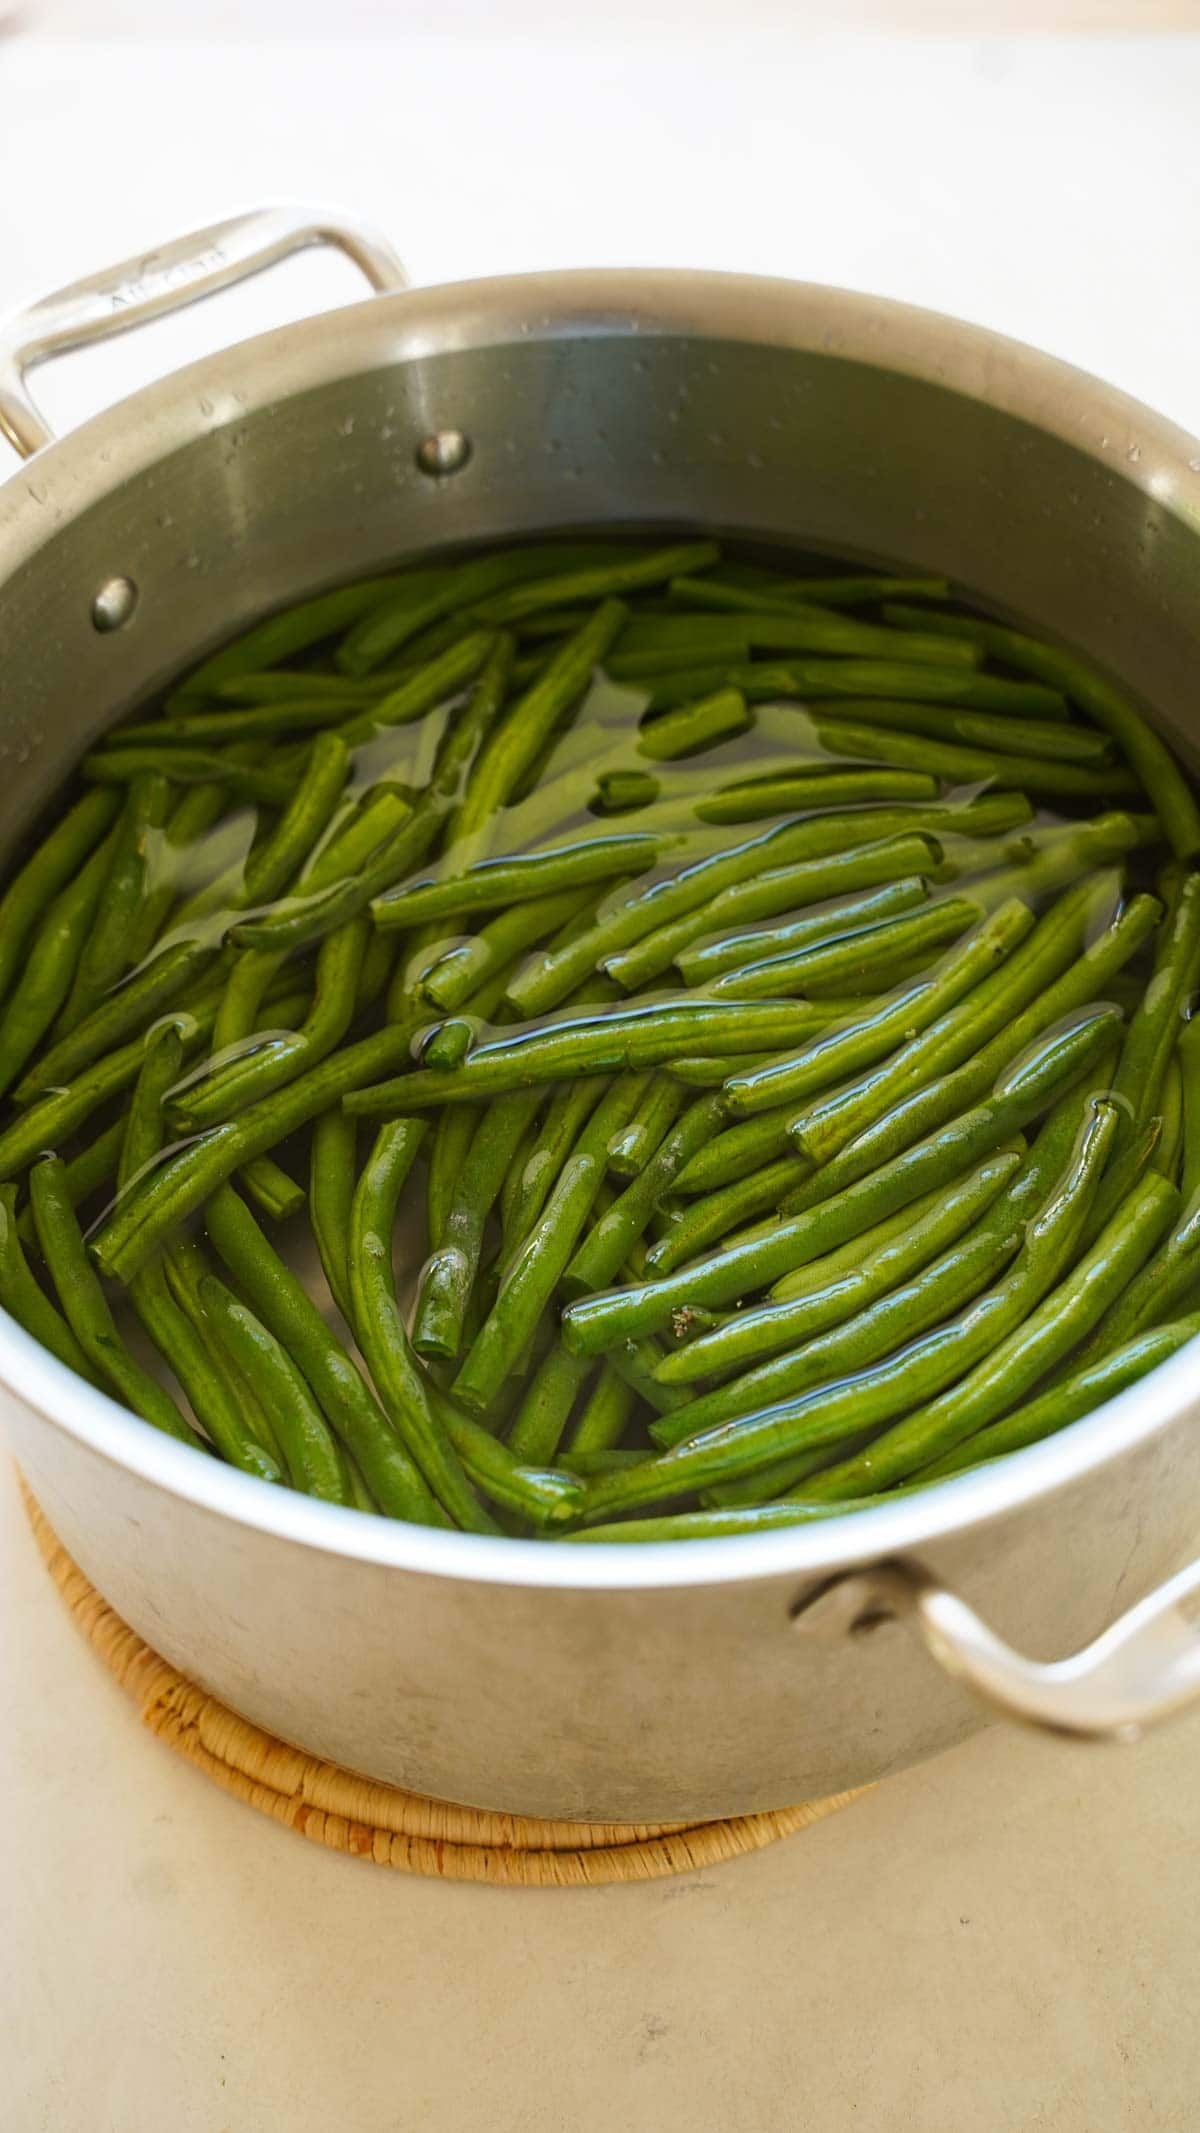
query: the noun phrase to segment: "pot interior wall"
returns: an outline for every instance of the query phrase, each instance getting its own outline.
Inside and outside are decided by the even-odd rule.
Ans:
[[[1195,729],[1194,680],[1200,643],[1200,542],[1188,521],[1139,486],[1135,466],[1119,467],[951,389],[831,354],[723,340],[602,332],[419,355],[249,409],[230,391],[199,433],[74,517],[64,516],[51,453],[15,477],[47,511],[46,543],[0,587],[2,839],[23,827],[94,733],[195,655],[272,607],[400,556],[569,525],[693,525],[949,574],[997,607],[1086,650],[1139,694],[1184,752]],[[472,456],[456,476],[434,480],[417,470],[414,448],[432,430],[451,425],[469,434]],[[101,583],[120,572],[140,591],[134,621],[108,636],[93,629],[90,604]]]

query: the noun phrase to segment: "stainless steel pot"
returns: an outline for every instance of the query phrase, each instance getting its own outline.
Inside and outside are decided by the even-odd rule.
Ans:
[[[409,551],[584,523],[699,524],[952,574],[1015,614],[1082,647],[1139,692],[1183,752],[1200,739],[1200,445],[1099,383],[992,334],[886,302],[818,287],[695,273],[558,273],[410,292],[387,245],[330,219],[274,210],[220,225],[60,294],[14,321],[0,341],[0,426],[30,461],[0,492],[0,839],[10,845],[94,734],[165,675],[266,608]],[[741,1812],[854,1785],[936,1752],[978,1725],[985,1701],[1057,1731],[1128,1737],[1200,1692],[1200,1562],[1185,1570],[1200,1520],[1197,1360],[1193,1349],[1058,1438],[918,1496],[806,1530],[670,1548],[564,1549],[411,1529],[268,1489],[164,1439],[71,1375],[3,1318],[0,1369],[17,1456],[61,1538],[122,1616],[200,1683],[281,1736],[380,1778],[469,1803],[552,1816],[657,1820]],[[173,308],[320,239],[342,246],[385,294],[196,363],[52,444],[22,381],[35,360]],[[1026,1662],[1000,1636],[1045,1658],[1100,1640],[1065,1663]]]

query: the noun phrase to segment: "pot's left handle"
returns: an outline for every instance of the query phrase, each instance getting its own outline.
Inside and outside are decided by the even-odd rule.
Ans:
[[[274,206],[235,216],[179,238],[161,248],[78,281],[27,308],[0,327],[0,433],[26,458],[51,440],[52,434],[27,391],[26,372],[51,356],[110,337],[206,297],[269,268],[291,254],[316,245],[331,245],[353,260],[376,291],[394,291],[407,287],[406,271],[389,243],[380,235],[353,220],[296,206]]]

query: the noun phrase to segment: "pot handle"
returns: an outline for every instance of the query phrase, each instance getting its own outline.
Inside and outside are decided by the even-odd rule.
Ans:
[[[863,1634],[896,1617],[915,1628],[931,1657],[970,1692],[1005,1715],[1034,1728],[1077,1739],[1130,1741],[1200,1698],[1200,1563],[1198,1559],[1147,1595],[1086,1647],[1067,1659],[1043,1664],[1025,1658],[997,1637],[971,1607],[917,1564],[895,1561],[830,1581],[796,1605],[793,1618],[804,1630]]]
[[[394,291],[407,287],[406,272],[388,241],[354,220],[301,207],[281,205],[244,213],[183,236],[158,249],[82,279],[26,308],[0,327],[0,433],[26,458],[52,440],[52,433],[31,399],[24,379],[28,370],[51,356],[110,337],[181,308],[261,272],[299,250],[329,244],[353,260],[376,291]]]

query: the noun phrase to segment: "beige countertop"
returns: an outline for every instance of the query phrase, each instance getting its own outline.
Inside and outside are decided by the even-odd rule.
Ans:
[[[662,1883],[578,1891],[517,1891],[417,1880],[321,1851],[228,1798],[150,1737],[76,1629],[36,1554],[9,1468],[0,1477],[0,1547],[7,1624],[0,1642],[0,2053],[3,2133],[493,2133],[793,2133],[1195,2133],[1200,2089],[1200,1715],[1133,1749],[1080,1750],[993,1728],[939,1762],[899,1777],[812,1830],[748,1859]]]

